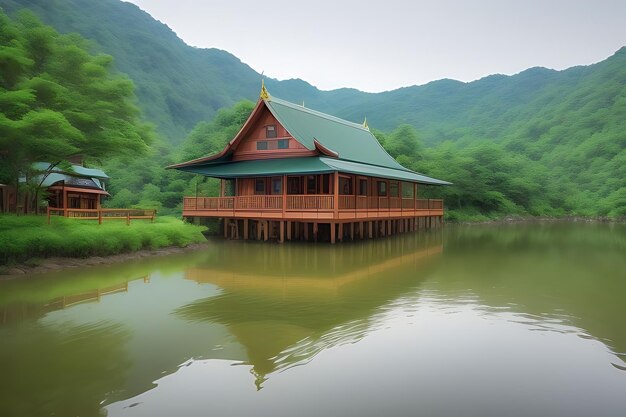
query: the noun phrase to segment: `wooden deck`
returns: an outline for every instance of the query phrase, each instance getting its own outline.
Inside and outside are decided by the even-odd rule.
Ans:
[[[437,199],[420,199],[393,197],[381,197],[346,195],[337,196],[325,194],[321,195],[260,195],[229,197],[185,197],[183,205],[183,217],[208,217],[238,219],[298,220],[349,221],[411,218],[420,217],[443,216],[443,200]]]

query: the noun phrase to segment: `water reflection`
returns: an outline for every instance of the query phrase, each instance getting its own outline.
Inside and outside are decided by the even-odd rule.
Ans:
[[[353,343],[365,335],[378,310],[401,295],[415,288],[442,252],[442,235],[437,233],[376,242],[347,245],[339,250],[327,246],[318,248],[296,245],[277,248],[262,244],[238,245],[222,245],[217,248],[218,261],[188,269],[185,273],[185,278],[201,283],[212,283],[224,290],[219,296],[206,298],[178,308],[174,313],[188,321],[200,321],[224,324],[245,348],[252,373],[256,376],[255,385],[260,389],[268,374],[308,361],[322,349],[345,343]]]
[[[525,415],[615,414],[617,393],[626,389],[626,332],[622,323],[626,310],[621,299],[626,292],[626,230],[623,226],[555,224],[496,227],[447,227],[441,231],[333,246],[300,244],[284,245],[215,241],[206,250],[161,258],[139,260],[122,265],[66,271],[0,285],[0,415],[145,415],[202,414],[208,407],[217,414],[296,415],[309,403],[312,414],[375,414],[407,415],[419,410],[431,415],[467,414],[505,414],[528,397],[535,402]],[[587,404],[569,391],[587,391]],[[339,398],[334,394],[342,390],[353,394]]]

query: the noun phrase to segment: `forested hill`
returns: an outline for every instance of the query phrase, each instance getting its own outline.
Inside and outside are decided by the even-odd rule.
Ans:
[[[445,80],[374,94],[348,89],[321,91],[302,80],[279,81],[267,79],[270,93],[294,102],[305,102],[307,106],[358,122],[366,116],[371,126],[387,132],[403,123],[411,124],[418,130],[426,143],[432,144],[448,139],[453,140],[479,138],[499,140],[512,135],[540,136],[548,127],[543,116],[553,114],[556,119],[588,110],[593,106],[612,107],[626,79],[626,50],[622,49],[613,56],[598,64],[558,71],[541,68],[532,68],[514,76],[493,75],[471,83]],[[94,40],[97,51],[112,55],[118,68],[135,82],[140,106],[145,116],[170,143],[178,144],[197,122],[210,120],[218,108],[230,106],[244,98],[255,100],[258,94],[261,75],[232,55],[218,49],[201,49],[188,46],[169,28],[132,4],[116,0],[0,0],[0,6],[10,15],[22,8],[30,8],[43,20],[61,32],[77,32],[86,38]]]

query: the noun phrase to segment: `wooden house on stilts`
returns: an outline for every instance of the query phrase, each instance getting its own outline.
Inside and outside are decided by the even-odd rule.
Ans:
[[[415,173],[402,166],[384,150],[366,124],[357,124],[270,96],[263,85],[259,100],[244,126],[220,153],[167,167],[221,179],[221,197],[184,197],[183,214],[184,218],[203,217],[223,219],[224,237],[265,240],[276,238],[280,241],[296,239],[331,241],[359,238],[370,238],[432,227],[442,222],[444,201],[418,198],[422,185],[446,185],[450,183]]]

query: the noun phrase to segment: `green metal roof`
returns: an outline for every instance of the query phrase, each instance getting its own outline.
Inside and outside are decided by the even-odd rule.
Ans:
[[[63,173],[67,174],[71,176],[81,176],[90,178],[109,179],[109,178],[102,170],[93,168],[86,168],[80,165],[74,165],[73,163],[72,167],[73,171],[65,171],[58,167],[54,167],[51,172]],[[32,165],[34,169],[42,171],[46,170],[50,167],[50,163],[44,162],[37,162]]]
[[[243,129],[227,146],[223,151],[216,155],[196,159],[168,167],[217,178],[230,178],[314,173],[343,172],[374,177],[388,178],[434,185],[448,185],[452,183],[428,177],[405,168],[387,153],[367,127],[351,122],[267,95],[258,103],[248,121],[265,105],[277,120],[297,141],[310,150],[319,150],[317,144],[337,154],[337,158],[326,156],[318,156],[294,158],[282,158],[232,162],[233,151],[231,147],[241,136]]]
[[[367,176],[409,181],[432,185],[451,185],[451,183],[433,178],[404,169],[401,170],[347,161],[329,158],[320,158],[324,163],[335,171]]]
[[[276,118],[296,140],[306,147],[311,150],[315,149],[314,139],[329,149],[338,153],[340,159],[381,166],[394,169],[407,170],[386,152],[372,133],[362,125],[354,123],[291,103],[271,96],[265,103],[271,112]]]
[[[258,176],[287,175],[298,174],[314,174],[334,172],[335,170],[324,163],[317,157],[304,157],[296,158],[269,159],[231,162],[197,165],[179,168],[180,170],[217,178],[232,178]]]
[[[184,171],[219,178],[232,178],[262,176],[311,174],[331,173],[337,171],[359,175],[385,178],[416,182],[424,184],[439,185],[446,185],[450,183],[405,170],[399,170],[354,162],[345,161],[324,157],[302,157],[296,158],[270,159],[232,162],[225,162],[190,166],[179,168]]]

